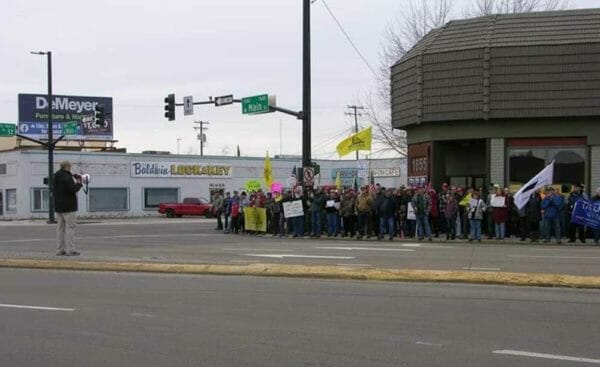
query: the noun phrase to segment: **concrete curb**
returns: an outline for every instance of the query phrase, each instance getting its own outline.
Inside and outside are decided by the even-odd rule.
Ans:
[[[285,277],[331,279],[414,282],[442,282],[523,286],[562,287],[600,289],[600,276],[579,276],[559,274],[454,271],[360,268],[337,266],[318,266],[266,264],[231,265],[205,264],[182,264],[127,262],[62,261],[52,260],[8,259],[0,259],[0,268],[17,268],[91,271],[133,272],[190,274]]]

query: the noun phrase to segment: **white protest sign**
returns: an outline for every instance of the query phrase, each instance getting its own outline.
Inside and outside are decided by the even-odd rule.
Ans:
[[[302,216],[304,215],[303,207],[302,202],[301,200],[295,200],[297,201],[285,202],[284,201],[283,206],[284,214],[285,218],[290,218]]]
[[[505,200],[507,198],[503,196],[500,196],[492,195],[490,202],[492,207],[502,207],[506,206]]]
[[[407,220],[416,220],[416,217],[413,206],[411,202],[410,201],[407,205]]]

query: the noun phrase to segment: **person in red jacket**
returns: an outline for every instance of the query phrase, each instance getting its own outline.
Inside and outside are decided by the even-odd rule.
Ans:
[[[493,221],[495,225],[495,231],[496,239],[500,240],[504,240],[506,231],[506,223],[508,219],[508,199],[505,194],[501,189],[496,189],[496,193],[492,196],[491,201],[493,207],[492,216]]]

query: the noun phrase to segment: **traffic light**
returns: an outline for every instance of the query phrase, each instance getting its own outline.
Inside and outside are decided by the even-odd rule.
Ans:
[[[104,123],[105,116],[104,107],[102,104],[97,104],[95,107],[95,120],[96,124],[101,125]]]
[[[166,118],[170,121],[176,120],[175,119],[175,94],[170,94],[164,99],[165,105],[164,107],[165,111],[165,118]]]

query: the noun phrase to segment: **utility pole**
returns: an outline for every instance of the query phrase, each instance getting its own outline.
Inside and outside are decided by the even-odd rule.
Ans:
[[[194,123],[199,125],[198,127],[194,127],[195,131],[199,131],[198,135],[198,140],[200,140],[200,156],[203,156],[203,152],[204,146],[205,136],[204,131],[209,129],[206,127],[204,127],[204,125],[208,125],[210,123],[208,121],[204,121],[198,120],[200,121],[194,121]]]
[[[355,129],[354,127],[355,134],[358,133],[358,116],[362,116],[363,115],[357,112],[359,110],[364,110],[364,107],[360,106],[352,105],[350,105],[346,107],[354,111],[352,113],[346,112],[345,115],[350,116],[354,116],[355,122]],[[359,152],[357,149],[356,154],[356,160],[359,160]]]
[[[48,223],[51,224],[56,223],[54,209],[54,153],[55,142],[53,136],[53,112],[52,101],[53,97],[52,88],[52,55],[51,51],[44,52],[41,51],[37,52],[31,52],[31,54],[40,55],[47,55],[47,73],[48,93],[47,97],[48,107],[47,143],[48,153],[48,188],[49,192],[48,213]]]
[[[310,12],[311,0],[303,0],[303,103],[302,118],[303,122],[302,143],[302,163],[303,167],[309,167],[311,164],[311,53],[310,30]],[[300,178],[303,183],[303,173]]]

